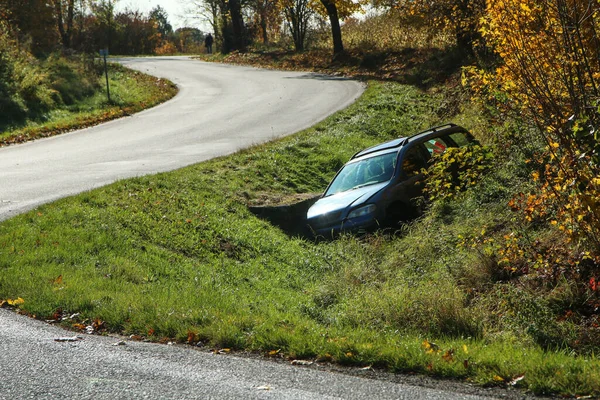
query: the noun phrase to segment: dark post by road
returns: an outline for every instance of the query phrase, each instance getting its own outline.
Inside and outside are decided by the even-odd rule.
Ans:
[[[111,103],[110,94],[109,83],[107,69],[107,62],[106,58],[108,54],[108,50],[106,49],[101,49],[100,51],[100,55],[103,56],[104,62],[104,66],[106,81],[107,90],[107,94],[108,102]]]

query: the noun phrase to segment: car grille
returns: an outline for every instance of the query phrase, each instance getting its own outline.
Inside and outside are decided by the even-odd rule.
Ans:
[[[336,211],[338,212],[333,212],[326,214],[314,219],[311,224],[312,224],[314,228],[320,228],[329,226],[336,223],[340,222],[341,217],[342,215],[342,211]]]

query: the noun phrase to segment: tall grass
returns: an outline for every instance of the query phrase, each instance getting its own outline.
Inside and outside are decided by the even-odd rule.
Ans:
[[[425,28],[424,24],[418,21],[416,17],[411,18],[392,11],[374,13],[363,19],[348,19],[343,26],[343,36],[346,48],[367,52],[401,52],[411,48],[416,49],[447,48],[455,44],[454,38],[446,32]]]

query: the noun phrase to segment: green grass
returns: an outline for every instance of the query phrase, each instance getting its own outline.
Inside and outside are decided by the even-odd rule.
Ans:
[[[267,353],[278,350],[283,356],[422,373],[471,381],[478,384],[503,386],[524,375],[515,385],[532,392],[577,395],[600,394],[600,364],[592,353],[575,356],[561,340],[565,333],[577,335],[576,326],[557,320],[551,299],[506,279],[492,256],[468,244],[480,237],[501,239],[512,219],[505,202],[527,182],[526,153],[505,160],[476,187],[457,199],[433,206],[427,215],[394,235],[379,233],[362,238],[344,236],[333,242],[317,242],[291,236],[253,215],[246,206],[266,196],[281,197],[322,190],[335,172],[357,149],[447,121],[438,114],[448,98],[394,83],[372,83],[359,102],[305,132],[225,157],[164,174],[130,179],[44,206],[0,224],[0,299],[25,299],[20,310],[43,319],[81,313],[74,321],[65,317],[63,324],[102,322],[107,331],[138,335],[158,341],[200,342],[212,348],[227,348]],[[506,128],[488,128],[470,105],[454,118],[484,141]]]
[[[118,64],[109,64],[108,72],[111,101],[108,101],[104,74],[100,75],[94,75],[95,82],[86,84],[87,91],[72,89],[84,84],[81,80],[90,78],[79,76],[75,72],[56,61],[53,65],[60,65],[52,80],[56,92],[61,93],[61,100],[51,109],[31,114],[26,119],[8,120],[0,119],[0,145],[19,143],[37,138],[51,136],[97,124],[128,115],[151,107],[172,98],[177,92],[176,86],[171,82],[125,68]]]

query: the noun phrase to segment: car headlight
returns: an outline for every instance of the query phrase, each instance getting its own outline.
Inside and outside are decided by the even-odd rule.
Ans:
[[[349,219],[361,217],[369,215],[375,212],[376,208],[376,204],[370,204],[356,209],[349,213],[348,218]]]

